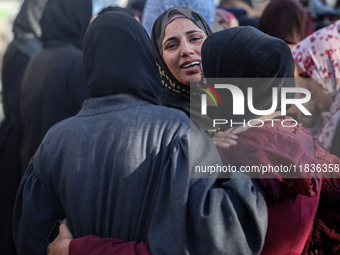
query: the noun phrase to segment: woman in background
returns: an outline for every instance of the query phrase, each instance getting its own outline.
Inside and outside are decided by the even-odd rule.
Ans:
[[[311,31],[310,26],[310,19],[306,11],[302,5],[299,0],[271,0],[268,4],[264,10],[260,19],[259,26],[259,30],[271,36],[273,36],[283,40],[292,48],[295,44],[299,42],[307,36],[314,32],[314,30]]]
[[[14,21],[13,28],[14,38],[7,48],[3,60],[1,73],[2,85],[2,94],[3,106],[5,117],[0,124],[0,203],[3,207],[0,211],[0,217],[2,221],[0,245],[0,254],[16,254],[12,234],[12,215],[16,192],[23,174],[20,156],[20,150],[22,135],[22,122],[20,114],[20,98],[22,78],[27,65],[32,56],[41,48],[41,43],[39,39],[41,35],[41,30],[39,22],[47,0],[25,0],[22,5],[18,14]]]
[[[308,118],[300,115],[299,118],[303,123],[310,126],[310,130],[326,150],[335,155],[340,156],[340,131],[339,127],[340,115],[340,54],[339,50],[340,46],[340,20],[315,32],[297,44],[292,50],[295,61],[298,65],[301,85],[310,90],[312,97],[311,103],[306,106],[312,112],[312,116]],[[323,180],[320,202],[314,225],[312,241],[312,249],[324,252],[339,252],[340,236],[339,212],[340,190],[340,185],[338,173],[334,172],[325,174]],[[331,160],[328,164],[329,168],[339,166],[339,163],[334,164]],[[327,153],[323,153],[323,158],[329,157]]]
[[[22,162],[22,168],[25,172],[31,158],[39,146],[49,128],[58,122],[64,119],[75,115],[81,108],[84,99],[89,98],[89,91],[85,84],[84,73],[82,63],[82,41],[92,15],[92,4],[91,0],[50,0],[47,3],[41,18],[40,22],[42,33],[41,37],[42,49],[32,58],[28,64],[23,77],[22,84],[20,112],[22,118],[23,128],[23,134],[20,154]]]
[[[189,8],[200,14],[207,24],[211,27],[214,21],[215,15],[215,0],[147,0],[144,7],[143,12],[143,17],[142,22],[143,26],[151,38],[152,31],[156,20],[163,13],[174,7],[182,7]]]
[[[291,49],[299,42],[305,38],[305,37],[314,32],[314,28],[313,23],[311,19],[305,9],[302,5],[298,0],[273,0],[268,3],[260,19],[259,30],[271,36],[281,39],[286,42]],[[288,115],[297,118],[299,110],[294,104],[287,112]],[[298,76],[298,67],[296,65],[294,75],[297,79]],[[297,93],[295,98],[305,97],[299,93]],[[298,87],[300,83],[297,80],[296,84]]]
[[[312,97],[315,102],[315,111],[312,113],[316,123],[311,122],[309,125],[312,133],[321,143],[327,150],[336,155],[340,156],[340,149],[339,147],[340,141],[334,141],[333,138],[340,119],[340,54],[339,50],[340,46],[340,20],[330,25],[317,31],[300,42],[292,49],[293,56],[299,68],[299,76],[307,79],[299,79],[307,89],[311,91]]]

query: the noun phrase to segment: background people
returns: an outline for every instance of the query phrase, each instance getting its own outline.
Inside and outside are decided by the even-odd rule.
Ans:
[[[234,14],[238,20],[240,26],[252,26],[257,28],[259,24],[259,20],[262,14],[262,13],[269,1],[267,0],[263,1],[262,0],[260,5],[255,7],[252,2],[253,1],[243,0],[220,0],[218,8],[220,8],[230,12]]]
[[[339,126],[340,116],[339,111],[340,107],[339,82],[339,63],[340,59],[339,50],[339,36],[340,22],[338,21],[330,25],[315,32],[297,44],[292,50],[295,61],[299,68],[299,75],[303,78],[297,79],[301,84],[300,86],[309,89],[312,95],[312,100],[306,106],[312,113],[311,119],[300,115],[299,118],[304,124],[309,125],[309,129],[314,135],[325,149],[335,155],[340,156],[339,141]],[[314,228],[310,250],[313,252],[324,253],[331,253],[335,254],[339,253],[340,235],[340,228],[338,222],[340,209],[338,205],[340,188],[339,178],[335,172],[329,172],[324,175],[321,194],[320,203],[314,224]],[[338,165],[339,159],[333,155],[332,159],[321,147],[317,149],[321,156],[322,160],[325,160],[328,166]]]
[[[1,70],[3,106],[5,117],[0,124],[0,203],[3,207],[0,211],[0,217],[2,221],[1,227],[0,254],[16,254],[12,236],[12,216],[15,197],[22,175],[22,168],[20,156],[20,149],[22,133],[22,124],[20,114],[20,88],[24,71],[31,57],[40,49],[41,45],[39,38],[41,34],[39,22],[42,13],[47,0],[25,0],[22,5],[20,10],[14,21],[13,28],[14,38],[7,48],[3,60],[2,70]]]
[[[211,28],[215,32],[217,32],[221,30],[227,29],[227,28],[239,26],[239,23],[237,19],[234,14],[225,10],[220,8],[216,8],[216,12],[214,22]]]
[[[183,7],[190,8],[196,11],[201,14],[209,25],[212,26],[215,16],[215,7],[214,0],[147,0],[144,7],[142,23],[147,32],[151,36],[152,29],[156,19],[164,12],[170,8],[175,7]]]
[[[259,23],[259,30],[267,34],[281,39],[285,41],[288,45],[292,45],[292,47],[303,39],[310,34],[307,30],[308,28],[308,22],[309,18],[306,11],[302,5],[298,0],[271,0],[267,5],[262,14]]]
[[[313,106],[312,113],[312,121],[300,115],[300,120],[304,122],[311,127],[310,131],[321,143],[327,150],[336,155],[340,156],[340,152],[334,149],[331,152],[332,144],[337,145],[340,141],[334,141],[333,138],[338,124],[340,120],[340,67],[339,38],[340,20],[328,26],[317,31],[300,42],[292,49],[292,53],[299,68],[299,75],[304,78],[311,77],[308,79],[297,79],[305,87],[311,91],[312,97],[314,104],[309,103],[307,106]]]
[[[22,89],[20,101],[20,108],[23,125],[23,133],[21,149],[22,168],[25,172],[29,162],[49,128],[59,121],[76,114],[80,109],[84,100],[89,97],[89,92],[84,79],[84,73],[82,63],[82,39],[89,24],[92,13],[92,5],[91,0],[50,0],[46,5],[40,23],[42,31],[41,39],[43,46],[41,50],[31,59],[25,71],[22,83]]]

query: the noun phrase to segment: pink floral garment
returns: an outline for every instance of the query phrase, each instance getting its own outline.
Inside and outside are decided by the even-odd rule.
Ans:
[[[300,42],[291,50],[295,61],[305,72],[319,84],[325,88],[333,96],[334,100],[330,107],[328,112],[322,112],[323,122],[322,126],[315,136],[328,151],[330,151],[334,134],[340,119],[340,60],[340,19],[330,25],[315,32]]]
[[[237,19],[233,13],[227,11],[220,8],[216,8],[216,10],[215,19],[213,24],[212,29],[213,32],[217,32],[228,28],[239,26],[239,23]]]

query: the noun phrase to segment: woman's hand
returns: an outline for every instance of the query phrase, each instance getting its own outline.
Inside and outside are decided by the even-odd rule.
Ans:
[[[59,228],[59,234],[55,240],[51,243],[49,245],[47,249],[47,254],[50,255],[68,255],[69,253],[69,247],[70,243],[73,238],[72,234],[71,233],[68,228],[66,219],[64,219],[61,224]]]
[[[229,129],[225,130],[224,132],[220,131],[215,134],[212,138],[212,141],[217,148],[219,148],[223,149],[228,148],[233,145],[236,145],[237,143],[238,136],[235,134],[238,133],[242,132],[245,130],[237,129],[237,131],[232,128]]]

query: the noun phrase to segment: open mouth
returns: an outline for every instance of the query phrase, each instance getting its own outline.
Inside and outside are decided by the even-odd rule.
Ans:
[[[192,67],[199,66],[200,65],[200,61],[194,61],[192,62],[184,65],[180,68],[186,69]]]

